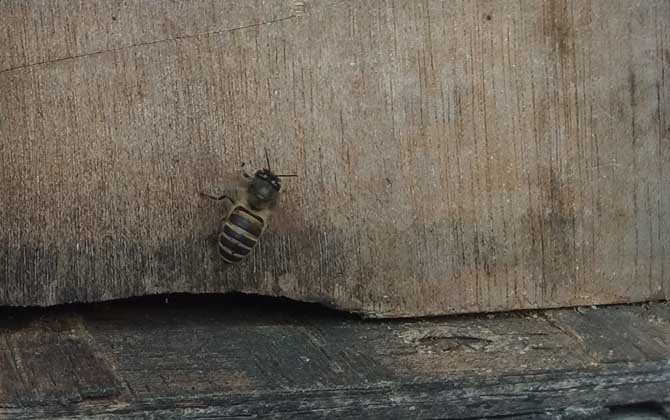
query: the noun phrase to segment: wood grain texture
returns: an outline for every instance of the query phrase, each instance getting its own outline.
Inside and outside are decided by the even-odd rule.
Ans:
[[[367,321],[292,304],[279,305],[262,300],[243,303],[226,298],[200,298],[170,297],[168,304],[147,302],[24,312],[2,326],[0,342],[14,342],[21,336],[20,353],[15,350],[0,358],[0,417],[15,419],[232,419],[255,418],[284,419],[455,419],[496,418],[550,420],[585,419],[614,419],[623,407],[642,403],[660,413],[670,400],[670,304],[647,306],[537,312],[415,321]],[[82,349],[66,360],[60,356],[65,340]],[[84,372],[94,393],[82,394],[79,376]],[[13,378],[41,385],[32,389],[17,388]],[[58,384],[43,385],[46,377],[57,378]]]
[[[0,291],[0,305],[44,305],[76,301],[96,301],[151,293],[245,291],[316,301],[373,316],[408,316],[665,299],[670,289],[670,146],[670,29],[670,3],[663,0],[428,1],[372,0],[362,2],[317,0],[156,2],[3,1],[0,5]],[[223,206],[198,198],[199,191],[217,193],[241,182],[240,162],[263,165],[263,148],[268,147],[276,168],[301,176],[285,182],[286,192],[269,232],[248,262],[229,269],[220,262],[212,240]]]

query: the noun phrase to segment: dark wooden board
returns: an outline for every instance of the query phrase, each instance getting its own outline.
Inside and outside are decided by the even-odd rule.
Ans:
[[[77,301],[96,301],[156,293],[245,291],[319,302],[378,317],[489,311],[664,299],[670,289],[670,104],[670,3],[666,0],[427,0],[336,0],[86,1],[0,1],[0,305],[46,305]],[[241,182],[240,163],[262,166],[266,146],[276,167],[300,176],[286,181],[285,194],[270,230],[249,261],[234,268],[224,268],[211,241],[224,207],[198,197],[200,191],[217,193]]]
[[[0,343],[8,348],[0,353],[0,418],[23,419],[217,418],[336,419],[388,418],[393,419],[468,419],[484,417],[530,419],[605,419],[631,405],[642,404],[659,412],[670,402],[670,303],[630,306],[399,321],[367,320],[297,304],[279,304],[266,299],[236,301],[229,297],[194,298],[174,295],[165,303],[159,300],[17,312],[1,308]]]

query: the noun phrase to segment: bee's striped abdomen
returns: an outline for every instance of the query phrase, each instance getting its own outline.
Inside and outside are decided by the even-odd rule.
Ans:
[[[225,221],[221,232],[218,239],[219,250],[225,262],[230,263],[235,263],[245,258],[255,246],[263,230],[264,223],[262,219],[258,217],[241,207],[235,207]]]

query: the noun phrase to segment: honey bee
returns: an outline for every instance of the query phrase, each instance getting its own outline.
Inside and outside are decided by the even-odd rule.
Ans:
[[[241,261],[248,256],[267,227],[272,213],[277,205],[281,188],[281,177],[294,177],[298,175],[275,175],[271,169],[266,148],[265,153],[267,164],[267,168],[259,170],[252,176],[243,171],[244,177],[249,181],[245,188],[239,188],[217,197],[202,193],[201,196],[219,201],[226,200],[230,201],[230,206],[222,220],[217,242],[219,251],[225,262],[231,264]]]

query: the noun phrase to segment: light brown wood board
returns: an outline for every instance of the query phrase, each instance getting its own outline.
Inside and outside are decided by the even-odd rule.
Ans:
[[[245,291],[319,302],[373,316],[409,316],[666,299],[670,286],[670,2],[663,0],[430,1],[390,0],[344,1],[215,1],[178,2],[156,1],[2,1],[0,10],[0,305],[38,305],[101,300],[156,293]],[[225,206],[199,197],[198,192],[218,193],[242,182],[240,165],[264,166],[263,148],[268,148],[275,169],[300,175],[286,180],[281,204],[266,235],[249,260],[231,268],[221,263],[212,240]]]

